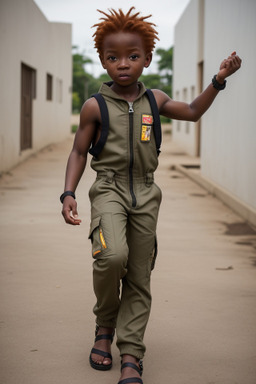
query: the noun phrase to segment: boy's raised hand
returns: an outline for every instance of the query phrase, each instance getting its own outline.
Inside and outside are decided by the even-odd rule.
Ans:
[[[221,83],[222,82],[224,82],[225,78],[226,78],[231,75],[235,72],[241,67],[241,63],[242,61],[235,51],[228,57],[228,58],[222,61],[219,71],[217,75],[217,81]]]

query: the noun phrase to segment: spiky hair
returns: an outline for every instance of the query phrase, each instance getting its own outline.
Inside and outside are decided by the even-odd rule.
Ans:
[[[98,27],[93,35],[96,49],[101,57],[103,50],[103,44],[105,36],[112,33],[123,32],[127,32],[138,33],[142,38],[144,44],[144,48],[146,53],[151,53],[155,47],[156,39],[159,40],[157,36],[158,32],[154,28],[155,24],[144,20],[146,20],[153,15],[143,16],[139,16],[140,12],[135,13],[131,14],[135,7],[131,7],[125,15],[121,9],[117,11],[113,9],[109,9],[110,14],[108,14],[100,10],[97,11],[106,16],[99,19],[103,21],[93,25],[93,27]]]

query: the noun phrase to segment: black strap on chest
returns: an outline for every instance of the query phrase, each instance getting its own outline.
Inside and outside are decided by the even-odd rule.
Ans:
[[[160,149],[162,140],[161,125],[160,117],[158,107],[153,93],[150,89],[146,89],[146,94],[149,100],[153,116],[153,127],[156,144],[157,153],[158,157],[161,151]]]
[[[101,93],[97,93],[91,96],[96,98],[100,108],[101,118],[101,134],[99,139],[95,145],[90,148],[89,153],[96,158],[97,158],[100,153],[102,150],[106,142],[108,134],[109,128],[109,115],[107,106],[104,98]]]
[[[97,93],[92,95],[97,101],[100,109],[101,117],[101,134],[99,139],[95,145],[90,148],[89,153],[96,158],[98,157],[104,146],[106,142],[109,130],[109,117],[108,110],[106,102],[104,98],[101,93]],[[155,139],[156,145],[157,155],[159,155],[161,151],[160,150],[162,138],[161,129],[161,125],[159,113],[156,101],[153,93],[150,89],[146,89],[146,94],[149,100],[153,116],[153,128]]]

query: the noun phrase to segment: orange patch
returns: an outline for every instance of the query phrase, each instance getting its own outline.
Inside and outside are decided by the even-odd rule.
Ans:
[[[142,124],[153,124],[153,116],[151,115],[143,114],[142,117]]]

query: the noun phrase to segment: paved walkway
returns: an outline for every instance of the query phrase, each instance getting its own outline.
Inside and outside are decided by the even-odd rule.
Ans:
[[[144,360],[145,370],[143,376],[144,384],[256,384],[256,233],[228,208],[192,181],[170,167],[177,163],[198,163],[198,159],[191,159],[181,154],[171,141],[169,135],[165,134],[159,169],[156,178],[163,191],[163,200],[158,226],[159,254],[152,278],[153,308],[146,335],[147,353]],[[64,142],[47,148],[31,158],[0,179],[1,295],[0,299],[1,353],[0,384],[117,384],[120,366],[118,352],[113,343],[114,366],[110,372],[103,373],[92,370],[89,365],[88,356],[93,343],[94,319],[91,311],[94,301],[92,286],[90,244],[87,238],[89,226],[89,206],[87,191],[94,177],[89,167],[77,191],[80,215],[83,221],[80,227],[72,227],[65,224],[60,214],[59,196],[63,189],[64,173],[66,162],[72,143],[71,138]]]

